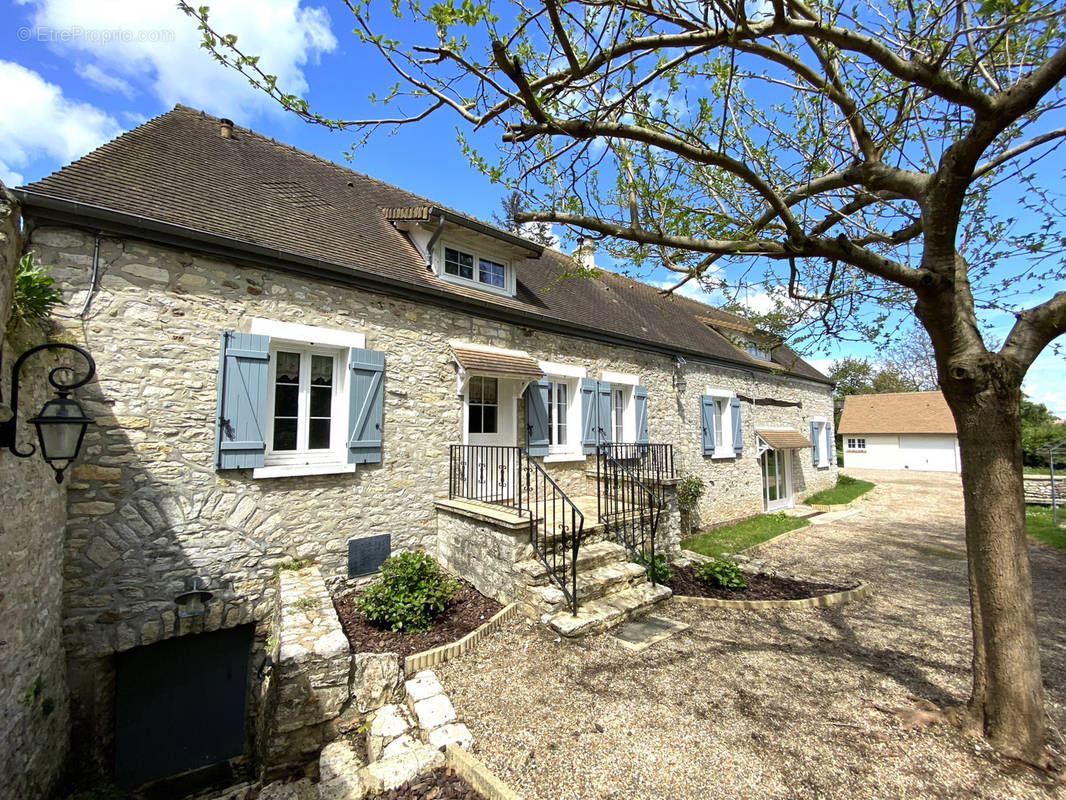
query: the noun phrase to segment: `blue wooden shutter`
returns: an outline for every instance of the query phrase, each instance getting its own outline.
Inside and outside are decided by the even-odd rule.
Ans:
[[[383,388],[384,353],[360,348],[350,348],[349,364],[348,463],[381,463],[382,454]]]
[[[743,450],[743,440],[741,418],[741,401],[735,397],[730,399],[730,404],[734,453],[739,456]]]
[[[709,395],[700,395],[700,413],[702,432],[702,452],[704,456],[714,455],[715,449],[714,406],[714,398]]]
[[[833,425],[831,422],[827,422],[825,427],[826,433],[826,452],[828,457],[829,465],[832,466],[836,464],[836,451],[835,438],[833,430]]]
[[[580,384],[580,396],[582,419],[582,450],[584,454],[591,454],[596,452],[596,446],[598,442],[598,422],[596,396],[597,383],[596,379],[582,378]]]
[[[810,437],[813,444],[812,453],[812,460],[813,466],[817,467],[819,463],[820,447],[820,440],[817,423],[811,422],[810,425],[811,435]]]
[[[547,456],[549,451],[548,406],[551,383],[546,377],[530,383],[527,387],[525,393],[525,404],[527,435],[527,448],[530,456]]]
[[[609,382],[597,381],[597,443],[606,443],[612,441],[611,386]]]
[[[269,355],[269,337],[262,335],[224,331],[221,336],[218,384],[218,396],[216,426],[216,467],[220,469],[254,468],[263,466],[265,450],[265,417]]]
[[[647,400],[647,391],[645,387],[637,385],[634,389],[635,414],[636,426],[636,443],[649,443]]]

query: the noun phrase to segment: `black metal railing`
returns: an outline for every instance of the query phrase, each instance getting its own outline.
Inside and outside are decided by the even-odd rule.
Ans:
[[[656,534],[664,502],[662,491],[662,481],[673,476],[672,446],[664,444],[608,444],[600,444],[597,449],[597,500],[598,516],[618,542],[624,545],[629,555],[646,566],[652,583],[656,584],[657,572],[654,568],[656,552]]]
[[[565,595],[573,613],[577,615],[577,560],[584,528],[584,515],[570,498],[524,448],[482,445],[450,445],[449,497],[486,502],[502,506],[530,520],[530,542],[537,557],[545,566],[551,579]]]
[[[663,443],[606,443],[599,446],[617,461],[625,465],[636,478],[657,494],[662,502],[662,481],[674,478],[673,445]]]

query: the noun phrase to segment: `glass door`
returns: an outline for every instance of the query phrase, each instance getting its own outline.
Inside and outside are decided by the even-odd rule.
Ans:
[[[764,507],[766,511],[772,511],[793,506],[789,450],[768,450],[761,456]]]

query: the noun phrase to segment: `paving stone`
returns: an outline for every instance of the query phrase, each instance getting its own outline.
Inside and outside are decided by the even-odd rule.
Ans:
[[[399,755],[372,763],[361,771],[362,780],[375,792],[387,791],[415,778],[419,775],[437,767],[445,765],[445,756],[441,751],[428,745],[422,745]]]
[[[418,721],[419,726],[425,730],[431,730],[455,721],[457,716],[453,706],[447,696],[440,694],[415,703],[413,709]]]
[[[425,670],[416,674],[413,679],[406,681],[405,686],[409,703],[415,703],[443,693],[443,688],[432,670]]]
[[[464,723],[450,723],[428,732],[428,744],[437,748],[442,748],[453,743],[465,749],[470,749],[473,744],[473,735]]]

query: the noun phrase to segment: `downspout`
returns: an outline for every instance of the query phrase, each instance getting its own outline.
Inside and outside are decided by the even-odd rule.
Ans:
[[[94,248],[93,252],[91,276],[84,303],[79,313],[79,317],[84,319],[90,304],[95,288],[98,276],[99,260],[100,232],[94,236]]]

